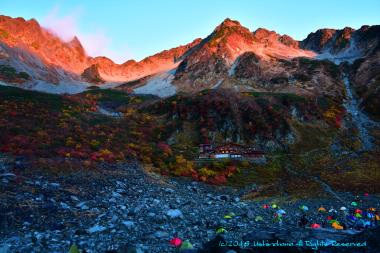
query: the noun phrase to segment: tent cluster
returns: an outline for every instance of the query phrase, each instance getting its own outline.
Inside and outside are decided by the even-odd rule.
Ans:
[[[379,215],[375,208],[371,207],[364,211],[358,208],[350,209],[343,206],[339,209],[343,217],[341,223],[337,219],[337,212],[334,208],[329,210],[329,214],[326,218],[328,224],[333,228],[339,230],[350,228],[360,230],[369,227],[376,226],[380,219]],[[311,224],[311,228],[320,228],[322,225],[314,223]],[[321,207],[318,210],[319,213],[327,213],[325,208]],[[356,207],[358,206],[356,202],[353,202],[354,204],[350,206]]]
[[[331,207],[328,212],[327,209],[323,207],[318,208],[318,213],[321,215],[327,214],[326,221],[329,226],[334,229],[341,230],[350,228],[353,229],[361,230],[365,228],[376,226],[380,222],[380,217],[378,212],[375,207],[364,208],[360,209],[359,206],[363,206],[363,201],[357,196],[355,201],[352,201],[349,206],[350,207],[341,206],[338,211]],[[310,227],[315,229],[318,228],[325,227],[326,222],[322,222],[323,224],[313,223]],[[366,192],[363,196],[367,197],[370,195]],[[304,206],[299,207],[304,211]],[[338,221],[338,217],[340,217],[341,221]]]
[[[283,220],[283,218],[286,214],[285,210],[281,209],[277,204],[274,203],[270,205],[269,204],[265,204],[261,207],[264,209],[272,210],[275,211],[273,215],[273,221],[277,223],[282,224]],[[263,217],[261,216],[256,216],[255,220],[256,222],[261,221],[263,221]]]
[[[299,208],[303,213],[298,222],[298,226],[305,228],[310,227],[311,229],[330,228],[338,230],[353,229],[361,230],[370,227],[377,226],[380,220],[380,216],[375,207],[363,208],[359,207],[363,207],[362,202],[354,201],[350,203],[350,207],[341,206],[338,210],[331,207],[329,210],[322,206],[317,209],[318,217],[318,222],[309,222],[307,216],[311,211],[307,205],[300,205]],[[265,204],[261,207],[273,213],[273,222],[282,224],[283,219],[286,215],[286,211],[282,209],[276,204]],[[194,248],[189,240],[183,240],[178,237],[173,237],[169,242],[170,245],[178,249],[179,252]],[[69,253],[79,253],[78,245],[72,244],[69,250]],[[224,215],[223,219],[231,219],[237,217],[235,213],[231,212]],[[228,232],[224,227],[218,227],[215,231],[216,234],[223,234]],[[253,219],[257,222],[264,221],[263,217],[258,215]]]
[[[216,234],[222,234],[227,233],[227,230],[226,229],[222,227],[218,227],[215,231]],[[224,219],[234,219],[232,218],[236,217],[236,214],[232,212],[229,213],[223,216]],[[262,221],[262,216],[261,219]]]
[[[313,229],[323,228],[330,228],[338,230],[351,229],[355,229],[359,230],[370,227],[377,226],[380,220],[380,216],[376,208],[372,207],[359,209],[359,207],[364,207],[363,200],[357,196],[355,200],[350,203],[349,206],[342,206],[336,209],[332,208],[326,208],[322,206],[317,209],[318,217],[314,222],[309,222],[308,217],[311,211],[309,207],[305,205],[300,205],[299,208],[301,210],[302,214],[298,221],[298,226],[303,227],[309,227]],[[276,204],[264,204],[261,208],[273,211],[273,222],[281,224],[286,214],[287,213]],[[263,221],[263,216],[255,216],[255,222]],[[364,194],[365,198],[369,196],[368,194]]]

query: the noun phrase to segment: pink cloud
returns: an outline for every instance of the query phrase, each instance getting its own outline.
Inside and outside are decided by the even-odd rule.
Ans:
[[[71,40],[75,35],[78,35],[79,31],[77,23],[80,13],[78,9],[65,16],[60,16],[59,9],[58,7],[54,7],[48,14],[41,22],[44,27],[52,31],[57,35],[63,40],[67,42]]]
[[[129,59],[132,57],[126,44],[120,46],[116,49],[112,47],[112,41],[100,27],[96,27],[93,31],[81,31],[78,24],[82,11],[81,9],[76,9],[65,15],[60,15],[60,8],[55,6],[41,22],[42,26],[51,31],[62,39],[63,41],[68,42],[75,36],[79,38],[88,55],[95,57],[96,56],[105,56],[117,63],[122,63]]]

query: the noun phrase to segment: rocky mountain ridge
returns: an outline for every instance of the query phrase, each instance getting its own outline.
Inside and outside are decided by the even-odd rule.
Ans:
[[[336,65],[342,62],[352,63],[360,58],[352,72],[354,85],[362,88],[358,93],[370,98],[377,89],[368,87],[375,83],[378,71],[367,68],[378,62],[379,40],[379,26],[363,26],[357,30],[347,27],[341,30],[329,29],[321,29],[311,34],[302,41],[297,41],[287,35],[280,35],[275,32],[260,28],[252,32],[237,21],[226,18],[206,39],[197,39],[186,45],[163,51],[138,62],[131,60],[119,65],[106,57],[89,57],[77,37],[68,42],[64,42],[52,33],[39,25],[37,21],[0,16],[0,64],[14,68],[15,72],[26,72],[30,78],[26,79],[14,78],[18,86],[50,92],[64,92],[73,93],[80,92],[95,84],[110,88],[118,86],[122,90],[130,92],[145,92],[163,97],[170,96],[178,92],[197,92],[204,89],[233,89],[237,91],[276,92],[285,92],[311,96],[327,94],[339,97],[344,96],[344,87],[341,77],[341,71]],[[53,84],[65,83],[63,89],[55,88]],[[12,78],[2,79],[8,83]],[[24,79],[25,85],[20,84]]]
[[[167,50],[146,58],[139,62],[131,60],[121,64],[117,64],[108,58],[104,57],[91,57],[87,55],[79,39],[75,36],[70,42],[64,42],[52,32],[40,26],[38,22],[34,19],[28,20],[21,18],[13,18],[5,16],[0,16],[0,50],[1,54],[0,63],[9,65],[19,71],[25,71],[35,79],[57,84],[60,80],[78,81],[82,81],[81,76],[86,69],[91,68],[92,65],[97,65],[98,70],[102,79],[109,82],[115,82],[131,80],[148,75],[173,68],[177,65],[184,53],[201,41],[197,39],[186,45]]]

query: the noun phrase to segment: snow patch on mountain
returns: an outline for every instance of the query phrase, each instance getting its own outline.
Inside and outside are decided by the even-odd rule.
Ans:
[[[238,59],[236,60],[235,61],[228,71],[228,76],[230,76],[230,77],[234,75],[235,74],[235,70],[238,64]]]
[[[134,89],[134,93],[137,94],[149,94],[156,95],[160,97],[168,97],[173,95],[176,94],[176,87],[170,83],[174,80],[175,69],[170,71],[161,73],[148,80],[146,84],[143,86]]]
[[[118,86],[120,86],[120,83],[114,82],[107,82],[109,83],[105,83],[99,86],[97,86],[101,89],[112,89]]]
[[[104,115],[107,116],[115,118],[119,118],[123,115],[121,113],[116,111],[112,111],[111,109],[105,107],[99,106],[97,108],[99,113]]]
[[[320,60],[328,60],[333,62],[338,65],[343,62],[347,62],[351,64],[356,60],[362,57],[363,57],[363,53],[360,49],[356,44],[354,40],[352,40],[351,39],[349,48],[335,54],[332,53],[332,49],[331,47],[327,48],[320,54],[315,57],[315,59]]]
[[[10,86],[10,85],[4,82],[0,81],[0,85],[3,86]]]
[[[82,82],[66,81],[62,81],[58,84],[54,84],[39,80],[25,86],[26,89],[34,90],[48,93],[59,94],[73,94],[80,93],[86,90],[90,86],[92,86],[88,83]]]
[[[218,81],[212,88],[213,89],[215,89],[219,87],[224,80],[225,79],[222,79]]]
[[[371,120],[360,108],[360,102],[354,97],[350,82],[347,75],[342,78],[343,80],[347,96],[346,101],[345,99],[344,105],[347,111],[351,116],[352,120],[358,128],[360,140],[362,141],[363,146],[363,150],[371,150],[373,146],[373,138],[370,133],[369,128],[373,127],[378,126],[378,123]]]

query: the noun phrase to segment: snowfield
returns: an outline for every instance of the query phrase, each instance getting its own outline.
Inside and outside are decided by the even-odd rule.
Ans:
[[[359,137],[363,144],[363,151],[371,150],[373,147],[373,142],[374,140],[370,133],[369,129],[373,127],[378,126],[378,123],[370,119],[360,108],[360,102],[353,96],[351,85],[347,75],[343,79],[347,96],[346,101],[345,99],[344,105],[346,109],[351,116],[352,120],[357,127],[359,132]]]
[[[238,64],[238,60],[239,61],[237,58],[235,61],[228,71],[228,76],[230,77],[234,75],[235,75],[235,70]]]
[[[0,85],[5,86],[10,86],[10,85],[4,82],[0,81]]]
[[[173,85],[171,83],[174,78],[175,69],[173,69],[173,70],[159,74],[148,80],[146,84],[144,86],[134,89],[134,93],[137,94],[149,94],[156,95],[163,98],[168,97],[169,97],[176,94],[176,87]]]
[[[90,86],[91,86],[89,83],[76,81],[62,81],[58,84],[54,84],[39,80],[38,80],[24,87],[27,89],[39,91],[48,93],[59,94],[73,94],[80,93],[86,90]]]
[[[356,41],[350,41],[350,47],[345,50],[336,54],[332,54],[331,52],[331,48],[328,48],[323,52],[315,57],[315,59],[320,60],[325,60],[325,59],[333,62],[337,65],[338,65],[343,62],[347,62],[351,64],[356,60],[362,57],[363,57],[363,52],[357,46],[355,42]]]

